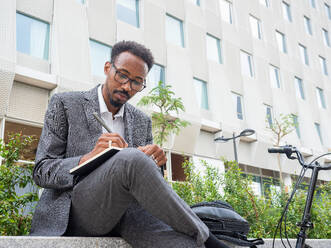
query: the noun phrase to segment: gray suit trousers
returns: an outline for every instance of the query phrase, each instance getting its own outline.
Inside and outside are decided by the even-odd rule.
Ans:
[[[74,187],[72,195],[72,202],[69,225],[67,234],[78,236],[105,236],[115,230],[129,243],[134,247],[182,247],[202,247],[209,234],[208,228],[191,210],[189,206],[177,195],[163,178],[153,160],[137,149],[133,148],[126,148],[119,152],[83,179]]]

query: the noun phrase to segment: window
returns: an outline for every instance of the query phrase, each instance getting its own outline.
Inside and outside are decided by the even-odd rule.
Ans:
[[[243,109],[242,96],[238,94],[234,93],[232,93],[233,103],[234,101],[235,111],[237,112],[235,112],[238,119],[243,120],[244,118],[244,113]]]
[[[207,34],[206,38],[207,50],[207,55],[208,59],[212,60],[218,63],[222,63],[221,52],[220,40],[217,38],[208,34]]]
[[[272,107],[266,104],[263,106],[265,106],[266,112],[266,119],[270,128],[273,126],[273,118]]]
[[[276,38],[278,45],[280,51],[284,53],[287,53],[286,40],[285,35],[282,33],[276,30]]]
[[[177,154],[171,152],[171,162],[172,180],[175,181],[186,181],[186,177],[183,166],[182,165],[185,161],[189,161],[190,159],[190,157]]]
[[[77,2],[82,3],[80,4],[85,4],[85,0],[77,0]]]
[[[326,13],[326,17],[327,16],[330,21],[331,19],[331,9],[329,5],[325,3],[324,4]]]
[[[324,57],[320,56],[319,57],[320,63],[322,71],[324,75],[328,75],[327,64],[326,59]]]
[[[161,80],[164,84],[165,82],[165,71],[164,67],[160,65],[154,64],[150,71],[149,72],[147,78],[147,82],[149,82],[152,88],[156,87]]]
[[[259,0],[260,4],[265,5],[263,6],[269,7],[269,0]]]
[[[228,1],[224,0],[220,0],[220,6],[221,18],[225,21],[231,24],[233,24],[234,20],[233,19],[233,10],[232,3]]]
[[[194,82],[196,94],[198,101],[199,106],[204,109],[208,110],[209,109],[208,100],[207,86],[206,82],[203,81],[198,79],[194,78]]]
[[[297,96],[298,97],[304,100],[305,99],[305,95],[304,92],[302,79],[301,79],[297,77],[295,77],[295,85]]]
[[[183,25],[182,21],[178,19],[167,14],[166,17],[166,38],[168,42],[175,44],[179,46],[184,47],[184,42]]]
[[[323,89],[317,87],[316,90],[317,101],[320,108],[322,108],[326,109],[326,105],[325,100],[324,93]]]
[[[320,141],[323,146],[323,141],[321,131],[320,124],[318,123],[314,123],[316,130],[320,140]]]
[[[324,44],[329,47],[330,47],[329,33],[328,32],[326,29],[322,28],[322,32],[324,39]]]
[[[253,37],[254,37],[261,40],[262,38],[262,32],[261,21],[255,17],[251,15],[249,17],[250,22],[251,30]]]
[[[195,4],[195,5],[200,6],[200,0],[191,0],[189,1]]]
[[[310,4],[312,8],[316,8],[316,1],[314,0],[309,0]]]
[[[296,132],[296,133],[299,139],[301,139],[301,135],[300,130],[298,116],[293,114],[292,115],[293,122]]]
[[[308,66],[309,64],[309,60],[307,50],[307,48],[301,44],[299,44],[300,55],[301,57],[302,63],[303,63]]]
[[[116,8],[117,18],[122,21],[132,25],[136,27],[139,27],[139,0],[117,0]]]
[[[304,23],[305,29],[307,33],[307,34],[312,35],[312,30],[310,18],[309,18],[306,16],[304,16]]]
[[[100,76],[104,76],[104,63],[111,60],[111,47],[107,45],[98,42],[90,39],[90,49],[91,65],[92,75]]]
[[[269,68],[270,81],[271,81],[272,88],[281,88],[281,86],[280,73],[279,68],[276,67],[272,65],[270,65]]]
[[[254,77],[253,59],[251,54],[250,56],[250,54],[243,51],[240,51],[241,64],[242,74],[250,77]]]
[[[16,13],[16,47],[17,51],[36,57],[41,59],[48,60],[49,56],[49,24],[45,22],[32,18],[20,13]]]
[[[290,22],[292,22],[292,19],[290,6],[289,4],[283,1],[282,3],[283,15],[283,16],[285,19],[286,20]]]

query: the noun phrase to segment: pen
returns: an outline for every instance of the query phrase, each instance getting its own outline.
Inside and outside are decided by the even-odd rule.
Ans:
[[[103,120],[98,116],[97,112],[94,112],[93,115],[100,124],[110,133],[112,133],[111,129],[107,126]]]

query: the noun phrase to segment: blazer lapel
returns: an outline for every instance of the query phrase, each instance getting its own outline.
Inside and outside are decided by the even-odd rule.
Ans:
[[[123,121],[124,123],[124,129],[125,139],[128,144],[129,147],[132,147],[133,145],[133,136],[132,131],[133,125],[133,117],[130,104],[126,103],[125,105]]]
[[[99,84],[98,86],[94,88],[90,91],[85,92],[85,102],[82,104],[84,105],[84,109],[87,121],[88,128],[91,135],[91,136],[97,140],[102,133],[102,128],[93,115],[94,112],[97,112],[99,116],[100,114],[100,110],[98,98],[98,93],[97,88],[98,90]]]

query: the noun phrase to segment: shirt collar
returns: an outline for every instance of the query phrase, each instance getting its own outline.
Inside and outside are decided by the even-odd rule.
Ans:
[[[108,110],[107,106],[104,100],[102,93],[102,86],[104,85],[100,85],[98,88],[98,96],[100,111],[101,115],[103,113],[109,112],[110,113]],[[121,108],[119,110],[115,115],[114,117],[122,117],[123,119],[124,111],[124,103]]]

